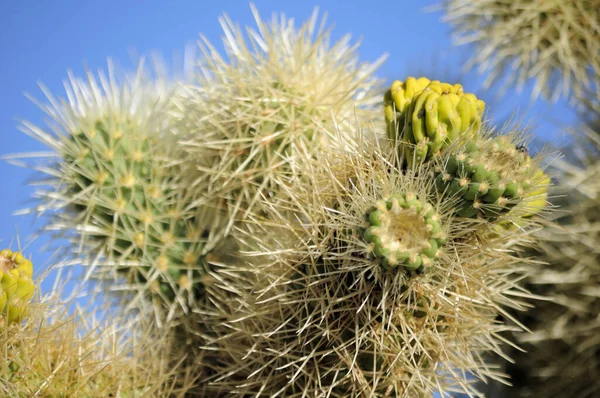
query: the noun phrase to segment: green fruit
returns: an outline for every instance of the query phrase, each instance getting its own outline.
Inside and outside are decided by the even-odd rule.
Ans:
[[[408,78],[406,83],[394,82],[392,89],[387,92],[384,98],[384,104],[388,135],[394,142],[398,149],[400,156],[404,156],[405,161],[408,165],[419,164],[432,158],[437,155],[451,143],[460,137],[477,137],[485,107],[485,103],[472,94],[463,92],[463,87],[459,84],[452,85],[436,81],[428,81],[422,77],[418,82],[413,78]]]
[[[526,152],[518,149],[518,145],[508,136],[501,136],[490,139],[479,138],[452,149],[446,154],[445,167],[439,167],[436,176],[436,189],[441,196],[451,196],[457,200],[456,209],[456,214],[461,217],[480,217],[493,220],[506,213],[529,196],[534,195],[540,188],[538,184],[533,184],[536,189],[532,190],[530,180],[540,180],[539,175],[541,171]],[[534,203],[533,207],[539,210],[539,205]]]
[[[369,245],[369,249],[376,257],[380,259],[383,267],[388,270],[395,269],[401,266],[411,270],[415,270],[421,267],[429,267],[439,255],[440,249],[445,244],[439,215],[431,204],[418,199],[413,193],[394,195],[371,210],[367,216],[370,226],[363,232],[363,238]]]
[[[12,251],[8,249],[0,250],[0,326],[16,322],[20,322],[27,313],[28,308],[28,304],[34,294],[35,286],[31,279],[33,271],[32,263],[23,257],[21,253]]]

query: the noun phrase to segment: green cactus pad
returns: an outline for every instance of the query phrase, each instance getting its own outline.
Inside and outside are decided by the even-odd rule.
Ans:
[[[385,269],[395,269],[400,265],[409,269],[415,270],[421,267],[428,268],[439,255],[439,251],[445,242],[445,236],[440,223],[440,216],[429,203],[421,201],[412,193],[393,195],[385,201],[379,202],[367,215],[370,226],[364,231],[363,236],[373,254],[380,259]]]
[[[8,249],[5,249],[0,252],[0,326],[16,322],[20,322],[27,313],[28,304],[34,293],[35,285],[31,279],[33,271],[32,263],[23,257],[21,253],[12,251]]]
[[[410,77],[404,85],[395,83],[384,97],[384,105],[389,137],[395,142],[398,148],[399,155],[403,156],[408,165],[417,164],[429,160],[456,139],[468,135],[477,137],[485,107],[485,103],[472,94],[463,92],[463,87],[459,84],[452,85],[436,81],[428,81],[422,78],[409,85]]]
[[[529,191],[534,181],[538,179],[541,171],[525,151],[508,136],[501,136],[490,139],[479,139],[457,147],[450,150],[445,159],[437,168],[436,182],[435,186],[439,194],[459,199],[456,205],[456,214],[461,217],[473,218],[480,217],[493,220],[512,209],[524,199],[531,195]]]

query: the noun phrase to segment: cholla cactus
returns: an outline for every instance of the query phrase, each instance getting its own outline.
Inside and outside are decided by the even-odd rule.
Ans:
[[[191,194],[181,182],[183,177],[170,127],[174,121],[169,117],[174,89],[161,80],[149,82],[141,66],[136,74],[120,79],[110,64],[109,75],[100,74],[98,78],[90,74],[86,82],[72,76],[67,87],[69,101],[60,103],[49,95],[50,105],[42,107],[54,119],[53,132],[26,123],[22,124],[24,131],[52,149],[55,157],[34,167],[51,178],[42,181],[51,188],[36,192],[41,204],[31,211],[41,213],[51,210],[54,215],[47,228],[68,236],[75,234],[73,248],[86,256],[93,267],[92,278],[113,281],[117,270],[136,289],[153,295],[168,307],[175,303],[187,309],[202,295],[204,278],[208,267],[204,257],[211,249],[213,233],[219,224],[218,213],[211,209],[201,210],[191,206]],[[92,256],[104,256],[106,267],[98,266]]]
[[[398,149],[400,158],[405,160],[409,165],[418,164],[432,158],[458,138],[470,136],[477,136],[482,120],[485,103],[470,93],[464,93],[462,86],[458,84],[453,85],[423,78],[417,79],[410,77],[405,82],[395,81],[384,97],[384,105],[388,136]]]
[[[440,194],[458,198],[457,215],[463,217],[474,217],[479,216],[491,219],[496,219],[506,213],[511,212],[511,216],[518,215],[528,217],[538,213],[546,206],[546,192],[549,185],[548,178],[540,167],[539,156],[532,159],[529,155],[527,148],[518,137],[508,135],[493,137],[484,136],[450,148],[444,155],[442,164],[438,169],[436,180],[436,188]]]
[[[442,0],[441,5],[446,14],[446,19],[455,25],[459,44],[474,43],[476,47],[470,66],[478,64],[481,71],[489,71],[488,84],[504,79],[506,87],[513,87],[516,83],[522,87],[530,78],[536,81],[532,96],[537,97],[539,93],[556,98],[561,95],[583,97],[600,88],[600,2],[596,0],[542,0],[533,2],[528,0],[484,0],[480,1]]]
[[[393,141],[400,137],[411,151],[410,169],[397,163],[398,147],[378,147],[379,130],[361,130],[380,121],[380,94],[372,74],[376,65],[357,65],[356,49],[345,39],[330,47],[328,33],[317,28],[317,14],[298,31],[285,19],[266,24],[256,15],[258,31],[249,31],[250,44],[228,18],[223,21],[228,59],[222,59],[206,40],[202,46],[204,56],[198,81],[173,95],[162,83],[150,84],[142,72],[120,83],[113,73],[83,82],[73,78],[67,87],[69,103],[52,102],[44,109],[55,120],[51,132],[25,123],[25,131],[53,149],[58,160],[35,167],[49,176],[50,190],[37,192],[42,203],[33,211],[57,211],[48,228],[68,236],[74,229],[77,254],[84,253],[91,277],[110,280],[127,275],[129,284],[139,291],[137,313],[142,319],[157,308],[185,309],[185,316],[169,317],[165,328],[142,333],[142,342],[152,342],[162,332],[175,342],[166,355],[165,366],[182,364],[183,385],[179,391],[145,389],[123,371],[117,394],[177,393],[198,396],[227,392],[242,396],[331,397],[385,396],[426,397],[434,392],[479,394],[468,374],[487,380],[504,377],[481,359],[485,352],[501,354],[499,333],[512,329],[496,320],[506,307],[520,310],[529,294],[519,287],[523,269],[515,266],[517,247],[530,244],[531,216],[545,206],[545,188],[535,181],[539,168],[509,140],[478,138],[484,104],[473,95],[462,93],[462,87],[424,79],[407,81],[401,92],[389,92],[385,103],[388,125],[404,120],[402,130],[393,129]],[[519,229],[506,232],[503,217],[466,218],[465,201],[479,212],[476,196],[499,207],[502,198],[543,200],[519,218]],[[479,184],[449,195],[435,187],[436,173]],[[143,375],[160,384],[168,381],[161,361],[158,373]],[[124,357],[134,370],[140,357],[135,353]],[[461,160],[455,148],[469,148],[469,157]],[[103,389],[92,389],[89,396],[103,395]],[[514,176],[505,164],[515,161]],[[107,384],[99,377],[91,387]],[[479,192],[487,180],[488,193]],[[492,166],[482,163],[487,154]]]
[[[76,309],[70,313],[59,295],[61,291],[57,290],[32,304],[30,314],[23,323],[0,329],[0,347],[3,359],[0,363],[0,395],[8,397],[75,397],[90,398],[103,396],[138,397],[158,397],[183,395],[191,383],[179,372],[177,367],[170,363],[169,341],[152,335],[143,319],[132,319],[121,325],[105,319],[101,321],[88,311]]]
[[[259,240],[259,250],[245,273],[255,274],[253,288],[239,299],[239,307],[228,323],[231,332],[216,344],[229,358],[214,383],[241,395],[343,397],[373,396],[426,397],[436,392],[464,391],[478,395],[467,376],[470,371],[482,379],[498,379],[503,376],[481,361],[482,352],[493,351],[499,353],[497,335],[508,327],[495,322],[501,306],[522,308],[521,298],[527,295],[519,287],[520,271],[511,252],[515,242],[526,243],[529,239],[525,228],[481,242],[479,222],[454,218],[455,199],[446,197],[438,198],[431,175],[435,163],[427,163],[414,170],[403,171],[392,165],[393,155],[362,141],[360,152],[344,151],[341,145],[317,156],[314,162],[306,161],[306,189],[298,189],[298,181],[289,181],[289,201],[267,202],[269,218],[253,217],[248,228],[248,239]]]
[[[357,117],[370,122],[380,109],[373,106],[379,103],[378,79],[373,78],[373,73],[383,59],[373,64],[358,64],[356,45],[350,45],[348,36],[330,45],[330,33],[319,23],[316,9],[310,20],[299,29],[295,28],[293,20],[273,18],[270,24],[264,23],[253,7],[258,30],[248,30],[249,42],[245,39],[242,30],[225,17],[221,21],[225,34],[226,59],[222,59],[206,39],[201,46],[205,56],[201,63],[201,72],[195,85],[189,87],[190,94],[184,104],[183,128],[189,136],[182,144],[196,168],[194,190],[200,193],[199,201],[203,202],[220,198],[230,214],[230,228],[237,217],[249,213],[262,196],[273,196],[279,189],[279,176],[295,172],[298,157],[317,151],[332,140],[323,125],[330,123],[332,114],[340,124],[354,123]]]
[[[5,249],[0,252],[0,326],[4,326],[11,323],[20,322],[27,313],[29,302],[33,296],[35,288],[34,284],[32,280],[33,268],[31,261],[27,260],[20,252],[14,252],[8,249]]]
[[[429,268],[433,260],[437,258],[446,240],[446,235],[440,224],[441,217],[430,203],[419,200],[414,192],[395,194],[386,200],[379,201],[368,214],[369,226],[363,234],[364,239],[371,244],[370,250],[382,260],[382,265],[387,268],[395,268],[401,265],[414,270],[418,269],[422,266]]]
[[[600,368],[597,359],[600,352],[598,342],[600,301],[597,294],[600,281],[600,252],[597,247],[600,237],[598,222],[600,218],[600,165],[598,159],[600,149],[597,132],[590,131],[585,139],[576,143],[577,149],[570,153],[580,154],[580,160],[572,156],[570,162],[555,163],[563,171],[555,192],[561,196],[556,200],[562,208],[557,227],[545,229],[541,235],[542,249],[537,255],[547,265],[534,267],[528,281],[533,292],[549,299],[535,302],[535,308],[519,318],[534,332],[520,336],[521,345],[527,350],[526,354],[515,353],[516,361],[508,370],[515,381],[515,388],[509,396],[532,397],[542,396],[551,398],[567,396],[590,398],[600,395]]]

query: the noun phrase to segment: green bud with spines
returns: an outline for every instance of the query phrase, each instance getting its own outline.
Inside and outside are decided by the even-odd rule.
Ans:
[[[381,202],[371,209],[367,216],[370,224],[363,233],[363,239],[370,244],[372,253],[381,260],[382,266],[386,269],[397,269],[400,265],[414,271],[422,266],[429,267],[439,254],[439,250],[445,243],[441,230],[440,217],[431,204],[420,200],[414,193],[410,192],[405,194],[396,194]]]
[[[451,196],[457,200],[456,207],[456,214],[461,217],[472,218],[478,216],[489,220],[493,220],[508,212],[527,197],[529,187],[528,182],[541,171],[537,163],[531,159],[526,151],[519,150],[520,145],[509,135],[490,138],[478,138],[464,142],[448,149],[443,157],[442,163],[436,169],[436,189],[440,195]]]
[[[394,143],[400,155],[409,166],[413,164],[418,164],[431,159],[437,155],[451,143],[460,137],[469,136],[476,137],[479,131],[485,107],[485,103],[472,94],[464,92],[460,84],[451,85],[437,81],[429,81],[424,78],[418,79],[410,78],[404,83],[396,81],[384,97],[384,104],[388,136]]]

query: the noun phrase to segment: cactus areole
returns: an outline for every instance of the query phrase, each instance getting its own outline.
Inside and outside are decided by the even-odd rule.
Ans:
[[[389,199],[379,202],[368,214],[368,222],[370,226],[365,230],[363,237],[369,245],[369,249],[377,258],[381,259],[382,266],[387,270],[396,269],[400,266],[413,270],[430,267],[439,254],[441,248],[445,242],[445,236],[440,223],[440,216],[429,203],[418,200],[414,193],[392,195]]]

